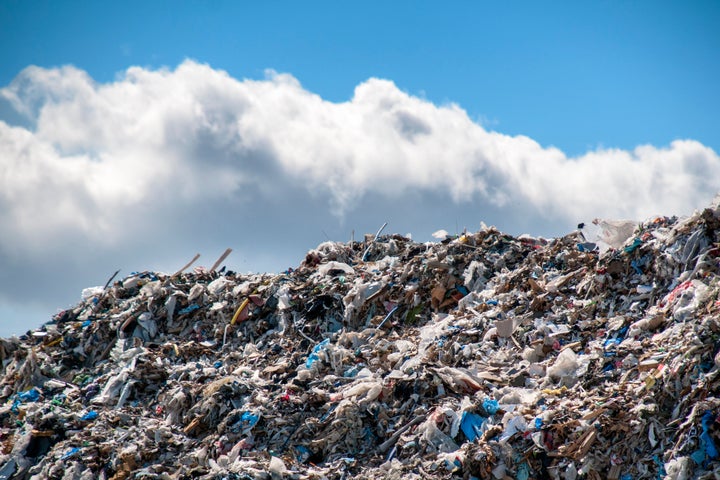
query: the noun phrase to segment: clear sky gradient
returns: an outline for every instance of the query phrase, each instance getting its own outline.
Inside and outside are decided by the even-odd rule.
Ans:
[[[0,335],[19,333],[49,320],[52,314],[79,301],[82,288],[103,284],[113,271],[174,270],[199,251],[209,266],[227,246],[234,249],[227,266],[238,271],[281,270],[299,263],[307,250],[328,239],[346,241],[354,229],[358,238],[388,221],[388,232],[408,233],[425,242],[435,230],[477,229],[482,221],[514,234],[561,235],[596,216],[642,219],[649,214],[687,214],[706,205],[720,189],[720,2],[617,1],[613,2],[349,2],[129,1],[123,2],[2,0],[0,10]]]

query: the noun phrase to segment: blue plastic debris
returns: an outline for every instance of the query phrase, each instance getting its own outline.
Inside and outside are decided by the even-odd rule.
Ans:
[[[489,399],[485,399],[482,405],[484,410],[490,415],[494,415],[499,409],[499,404],[497,400]]]
[[[719,453],[714,441],[709,432],[711,427],[714,422],[714,415],[712,411],[708,410],[705,411],[701,420],[702,432],[700,435],[700,448],[692,453],[690,457],[697,465],[704,466],[708,459],[713,460],[719,457]]]
[[[92,410],[90,410],[84,415],[80,418],[80,421],[91,421],[95,420],[98,416],[98,413]]]
[[[297,457],[297,458],[300,463],[305,463],[310,458],[311,454],[310,450],[306,447],[302,445],[299,445],[294,448],[298,452]]]
[[[80,449],[76,447],[74,447],[70,449],[61,457],[63,460],[68,459],[74,456],[80,452]]]
[[[248,424],[248,426],[252,427],[256,425],[259,420],[259,416],[250,412],[246,411],[245,413],[244,411],[241,417],[241,421]]]
[[[654,455],[653,458],[658,470],[657,473],[656,480],[663,480],[667,474],[667,473],[664,466],[664,462],[658,455]]]
[[[357,366],[353,366],[349,368],[343,373],[343,377],[347,378],[351,378],[355,377],[358,373],[359,370],[358,370]]]
[[[452,462],[446,458],[445,461],[445,467],[447,471],[451,472],[455,472],[461,469],[462,468],[462,464],[459,458],[455,457]]]
[[[706,456],[705,452],[702,448],[693,452],[690,456],[691,459],[698,465],[702,465],[705,460]]]
[[[213,366],[217,369],[218,368],[222,367],[222,362],[220,361],[216,361]]]
[[[325,339],[314,347],[306,362],[306,368],[311,368],[314,363],[319,360],[319,356],[320,352],[326,348],[329,343],[329,339]]]
[[[597,246],[595,243],[591,242],[585,242],[583,243],[577,243],[577,249],[581,252],[591,252],[595,250]]]
[[[636,260],[632,260],[634,261],[631,261],[631,266],[638,275],[642,275],[643,271],[641,267],[645,264]]]
[[[337,404],[333,404],[328,411],[321,416],[320,421],[323,422],[332,414],[337,407],[338,404],[336,403]]]
[[[542,428],[543,424],[543,420],[539,417],[538,417],[536,418],[535,419],[535,426],[536,430],[540,430]]]
[[[200,308],[196,303],[182,309],[177,313],[180,314],[180,315],[192,312]]]
[[[17,394],[18,399],[22,401],[23,403],[28,402],[36,402],[40,397],[40,393],[35,387],[24,392],[21,392]]]
[[[486,418],[471,412],[464,412],[461,421],[461,428],[468,440],[473,441],[482,435],[481,429],[486,419]]]
[[[622,475],[621,475],[619,480],[632,480],[633,476],[627,473],[626,473]]]
[[[710,459],[716,459],[719,455],[718,450],[713,439],[710,435],[709,431],[714,421],[714,413],[708,409],[703,415],[701,422],[703,431],[700,436],[701,444],[704,448],[707,455]]]
[[[15,398],[11,406],[11,411],[15,413],[20,413],[18,408],[21,403],[35,402],[39,400],[40,396],[40,393],[35,387],[24,392],[17,393]]]
[[[526,462],[522,462],[518,467],[516,475],[516,479],[519,480],[528,480],[530,476],[530,470],[529,466]]]
[[[636,249],[642,244],[642,240],[639,238],[634,238],[633,243],[627,246],[623,249],[625,253],[630,253],[634,251]]]
[[[17,465],[15,460],[11,458],[7,463],[0,468],[0,480],[6,480],[12,478],[17,470]]]

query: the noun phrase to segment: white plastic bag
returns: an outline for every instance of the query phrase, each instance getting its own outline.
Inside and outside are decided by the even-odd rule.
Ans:
[[[614,220],[594,219],[593,223],[599,226],[601,230],[597,235],[597,239],[616,249],[620,249],[629,238],[633,235],[637,225],[637,221],[627,220]]]
[[[557,380],[567,376],[574,376],[579,365],[577,356],[573,350],[568,347],[559,354],[552,366],[548,367],[547,372],[547,376],[552,379]]]

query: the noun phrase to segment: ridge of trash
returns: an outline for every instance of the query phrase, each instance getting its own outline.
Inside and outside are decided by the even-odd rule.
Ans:
[[[363,242],[324,243],[309,252],[299,267],[280,274],[248,274],[200,269],[173,275],[150,272],[134,273],[107,286],[85,289],[82,301],[29,334],[0,341],[2,368],[0,454],[0,479],[326,479],[336,478],[593,479],[719,479],[720,466],[720,315],[720,208],[715,204],[686,218],[656,217],[641,223],[597,220],[606,250],[585,238],[581,229],[557,239],[508,236],[491,227],[432,243],[418,243],[399,235],[368,235]]]

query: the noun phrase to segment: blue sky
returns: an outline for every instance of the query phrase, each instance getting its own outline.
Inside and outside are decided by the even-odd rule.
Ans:
[[[716,2],[459,2],[449,5],[436,2],[52,2],[0,1],[0,226],[0,335],[19,333],[78,301],[82,288],[102,284],[113,271],[174,270],[199,251],[208,265],[228,246],[234,249],[227,266],[240,271],[278,270],[297,265],[307,250],[328,239],[343,240],[375,230],[387,220],[389,230],[429,241],[434,230],[478,229],[483,221],[514,234],[561,235],[597,216],[641,219],[654,214],[687,214],[708,204],[720,187],[720,89],[720,5]]]
[[[229,72],[236,78],[261,78],[266,68],[293,74],[307,89],[335,102],[348,99],[357,83],[371,77],[391,78],[401,89],[439,103],[456,101],[472,116],[505,133],[528,135],[544,145],[554,145],[573,155],[598,146],[628,148],[644,143],[665,144],[676,138],[690,137],[719,150],[720,94],[716,86],[720,73],[720,5],[716,2],[458,2],[451,5],[418,1],[380,2],[94,2],[82,1],[62,2],[6,1],[0,3],[0,84],[6,84],[27,65],[54,66],[73,63],[99,81],[109,81],[130,65],[174,67],[188,57]]]

